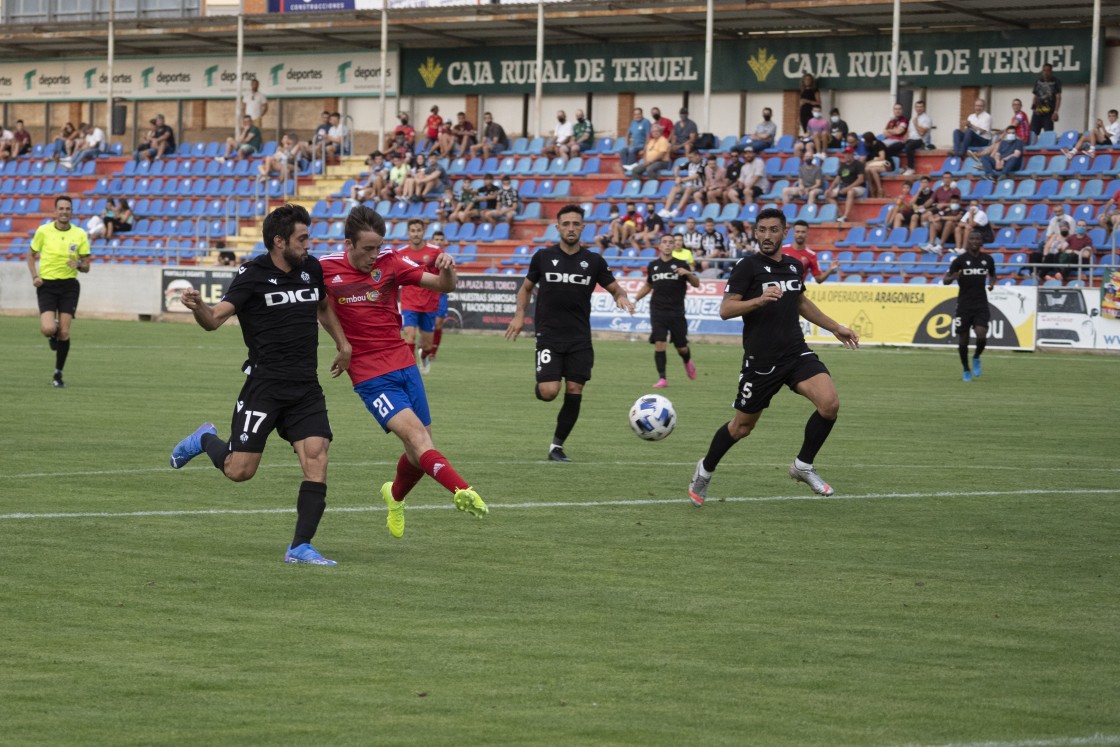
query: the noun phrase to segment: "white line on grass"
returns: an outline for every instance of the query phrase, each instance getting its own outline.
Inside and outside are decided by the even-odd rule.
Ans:
[[[791,501],[844,501],[898,499],[979,497],[1054,495],[1082,495],[1113,494],[1117,491],[1109,489],[1081,489],[1059,490],[1026,489],[1022,490],[950,492],[880,493],[824,497],[813,494],[783,495],[710,499],[710,503],[737,503]],[[126,512],[20,513],[0,514],[0,521],[36,519],[145,517],[154,516],[202,516],[282,514],[295,512],[293,508],[271,508],[267,509],[232,509],[158,510]],[[490,508],[503,509],[575,508],[617,506],[682,505],[688,502],[683,498],[664,499],[628,499],[589,501],[510,503],[490,503]],[[330,512],[378,512],[387,510],[384,506],[331,507]],[[452,504],[410,505],[408,510],[445,510],[453,508]]]
[[[1031,739],[1012,741],[994,741],[950,743],[939,745],[928,745],[908,744],[897,747],[1076,747],[1087,746],[1120,745],[1120,735],[1107,735],[1099,733],[1088,737],[1073,737],[1042,739]]]
[[[170,472],[170,466],[101,470],[88,470],[0,474],[0,480],[31,479],[162,473]],[[1120,467],[1062,466],[1026,466],[984,465],[985,470],[1001,470],[1025,472],[1061,472],[1065,471],[1119,473]],[[587,461],[581,460],[578,465],[635,466],[670,466],[695,467],[695,461]],[[944,469],[944,464],[865,463],[845,464],[844,468],[865,469]],[[545,460],[466,460],[456,459],[455,464],[486,465],[544,465],[553,463]],[[362,467],[395,466],[398,460],[387,461],[331,462],[330,467]],[[300,469],[299,464],[294,462],[289,464],[262,464],[258,469]],[[758,462],[750,465],[756,467],[787,467],[789,462]],[[200,464],[186,469],[195,473],[212,469],[209,465],[204,467]]]

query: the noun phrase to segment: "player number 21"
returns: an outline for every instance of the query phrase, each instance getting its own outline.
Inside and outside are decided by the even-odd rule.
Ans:
[[[267,416],[267,413],[263,412],[247,410],[245,413],[245,424],[243,430],[245,432],[257,433],[260,426],[263,421]],[[254,417],[256,418],[256,423],[251,423]]]
[[[372,404],[377,410],[379,415],[383,418],[387,417],[390,411],[391,411],[395,408],[384,393],[373,400]]]

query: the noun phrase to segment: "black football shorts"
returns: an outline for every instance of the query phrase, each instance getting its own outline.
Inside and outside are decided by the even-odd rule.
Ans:
[[[250,376],[244,384],[233,412],[230,441],[232,451],[261,453],[270,434],[274,428],[283,440],[293,443],[315,436],[333,439],[322,389],[317,381],[293,383],[273,380],[263,380]]]
[[[741,372],[739,383],[739,390],[734,403],[735,409],[748,414],[760,412],[768,407],[772,398],[785,385],[795,392],[797,384],[821,373],[829,374],[828,369],[815,353],[807,352],[802,355],[788,359],[774,365],[763,367],[744,367]]]

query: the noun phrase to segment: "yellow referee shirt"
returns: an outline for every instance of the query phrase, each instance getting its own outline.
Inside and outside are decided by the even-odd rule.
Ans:
[[[44,280],[55,280],[76,278],[78,274],[77,270],[68,266],[68,262],[90,254],[90,246],[88,236],[83,229],[72,223],[67,231],[60,231],[53,221],[37,228],[31,243],[31,250],[39,255],[39,275]]]

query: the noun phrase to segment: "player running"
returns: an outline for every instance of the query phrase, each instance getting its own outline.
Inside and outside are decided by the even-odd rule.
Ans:
[[[435,326],[441,295],[439,291],[432,291],[418,285],[409,285],[401,288],[400,299],[404,338],[410,350],[415,348],[417,328],[420,333],[419,371],[423,374],[430,372],[430,359],[432,352]],[[408,244],[399,248],[398,252],[433,275],[439,272],[434,260],[443,253],[440,247],[424,240],[425,224],[423,220],[415,218],[409,220],[407,226]]]
[[[433,445],[429,406],[412,347],[400,337],[401,317],[397,310],[398,290],[414,285],[436,294],[453,291],[458,280],[452,256],[441,252],[431,259],[438,275],[413,261],[407,253],[382,246],[386,229],[383,217],[367,206],[353,207],[345,223],[345,252],[322,258],[327,293],[353,351],[349,372],[357,394],[384,430],[396,434],[404,444],[405,451],[398,461],[395,479],[382,485],[381,492],[388,508],[387,525],[392,536],[402,538],[405,526],[404,509],[406,495],[426,473],[452,493],[455,507],[480,518],[489,512],[486,504]]]
[[[795,258],[801,263],[804,269],[802,280],[806,282],[811,275],[817,283],[822,283],[835,271],[839,268],[839,261],[834,258],[829,265],[827,270],[822,271],[819,266],[816,252],[808,248],[806,244],[809,232],[809,224],[803,220],[796,220],[793,225],[793,244],[784,244],[781,249],[782,254]]]
[[[786,218],[780,209],[769,208],[759,212],[754,231],[761,252],[743,257],[732,270],[719,314],[723,320],[742,316],[744,357],[733,419],[717,429],[706,455],[698,462],[688,490],[693,505],[703,506],[711,476],[728,449],[750,434],[774,395],[785,385],[810,400],[816,408],[806,424],[802,448],[788,470],[791,478],[805,483],[817,494],[827,496],[835,492],[813,468],[813,461],[834,426],[839,410],[839,398],[827,368],[805,342],[798,316],[833,333],[848,348],[858,348],[858,335],[827,316],[804,294],[802,263],[783,255],[780,246],[786,231]]]
[[[692,361],[687,336],[688,325],[685,315],[686,284],[698,289],[700,285],[699,277],[693,273],[688,263],[673,257],[673,238],[664,234],[660,239],[658,257],[649,263],[647,270],[647,278],[635,296],[635,304],[647,295],[653,293],[650,305],[651,332],[648,340],[655,346],[654,360],[659,377],[653,388],[664,388],[668,386],[666,370],[667,362],[667,339],[671,338],[683,362],[688,378],[694,380],[698,374]]]
[[[990,313],[985,287],[989,292],[994,286],[996,275],[995,262],[990,255],[982,253],[983,233],[976,228],[968,234],[965,253],[954,258],[943,280],[945,286],[957,281],[959,286],[955,323],[958,327],[959,342],[958,349],[963,369],[962,380],[967,383],[982,375],[981,354],[985,350]],[[977,341],[970,368],[968,354],[970,329],[975,330]]]
[[[441,343],[442,335],[448,314],[449,302],[449,297],[447,293],[441,293],[435,314],[434,329],[430,353],[428,357],[429,363],[435,362],[438,350]],[[432,235],[431,244],[435,245],[442,252],[446,252],[448,244],[443,230],[436,230]]]
[[[338,351],[330,370],[334,378],[350,365],[351,348],[327,299],[320,262],[308,254],[310,217],[303,207],[288,204],[274,210],[263,222],[263,241],[270,251],[242,265],[223,298],[213,308],[202,301],[198,290],[186,289],[181,302],[193,312],[196,323],[209,332],[217,329],[232,316],[237,315],[249,356],[242,368],[247,377],[235,405],[229,442],[220,439],[213,424],[205,423],[175,446],[170,457],[171,468],[180,469],[204,451],[223,474],[234,482],[248,481],[257,471],[267,439],[274,429],[292,446],[299,459],[304,479],[299,488],[295,536],[283,559],[288,563],[336,565],[310,545],[326,507],[328,450],[332,435],[324,398],[317,376],[318,324],[322,325],[335,342]]]
[[[516,311],[505,333],[506,340],[515,340],[522,330],[532,290],[539,285],[534,323],[536,332],[536,397],[543,401],[553,401],[560,392],[562,379],[565,383],[565,395],[548,455],[549,461],[570,462],[562,447],[578,419],[584,386],[590,379],[594,361],[590,324],[591,297],[597,283],[611,293],[617,306],[633,315],[634,307],[625,290],[619,286],[603,257],[582,247],[580,241],[583,225],[584,211],[579,205],[569,204],[560,209],[556,219],[561,242],[534,252],[526,278],[517,294]]]

